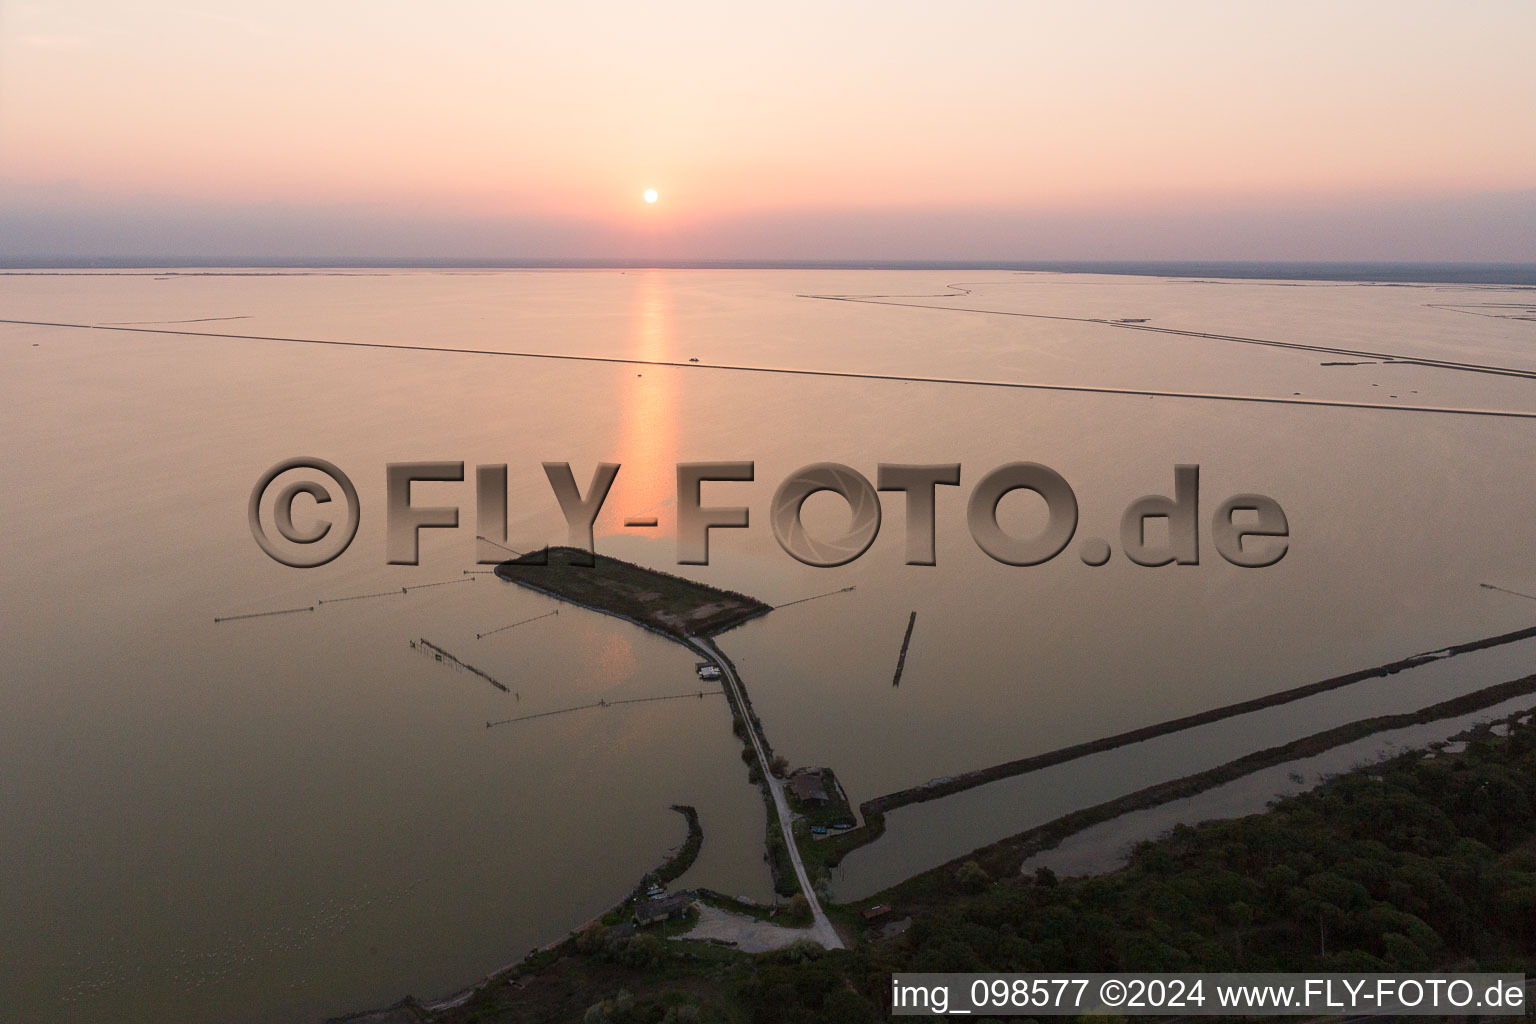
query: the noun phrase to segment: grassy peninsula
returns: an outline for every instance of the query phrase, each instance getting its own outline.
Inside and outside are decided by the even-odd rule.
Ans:
[[[771,606],[754,598],[578,548],[559,546],[530,552],[499,564],[494,571],[499,578],[583,607],[621,618],[679,640],[687,636],[713,636],[773,610]]]

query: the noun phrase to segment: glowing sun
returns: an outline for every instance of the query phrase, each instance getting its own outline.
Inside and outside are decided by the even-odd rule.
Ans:
[[[643,197],[644,201],[649,204],[653,204],[657,202],[659,198],[659,194],[656,189],[652,188],[644,190]]]

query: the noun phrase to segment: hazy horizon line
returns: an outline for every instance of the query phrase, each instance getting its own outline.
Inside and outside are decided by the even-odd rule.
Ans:
[[[469,258],[350,256],[312,258],[235,256],[158,258],[138,256],[9,256],[0,258],[0,272],[153,270],[205,272],[219,270],[628,270],[974,270],[1257,280],[1368,282],[1390,283],[1536,285],[1536,262],[1441,260],[1047,260],[717,258],[713,259],[560,258]]]

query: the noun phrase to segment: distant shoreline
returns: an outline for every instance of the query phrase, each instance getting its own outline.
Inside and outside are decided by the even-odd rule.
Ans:
[[[794,270],[977,271],[1082,274],[1268,281],[1403,284],[1486,284],[1536,287],[1536,263],[1443,261],[1185,261],[1131,260],[1109,261],[721,259],[667,260],[615,259],[372,257],[276,258],[232,257],[88,257],[55,255],[0,257],[0,272],[179,270],[206,273],[213,270],[299,271],[304,270],[620,270],[649,269],[696,270]]]

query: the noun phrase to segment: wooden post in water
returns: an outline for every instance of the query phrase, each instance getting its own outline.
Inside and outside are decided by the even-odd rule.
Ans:
[[[915,624],[916,614],[915,610],[911,612],[899,656],[893,680],[893,687],[899,686],[904,667],[905,660]]]

